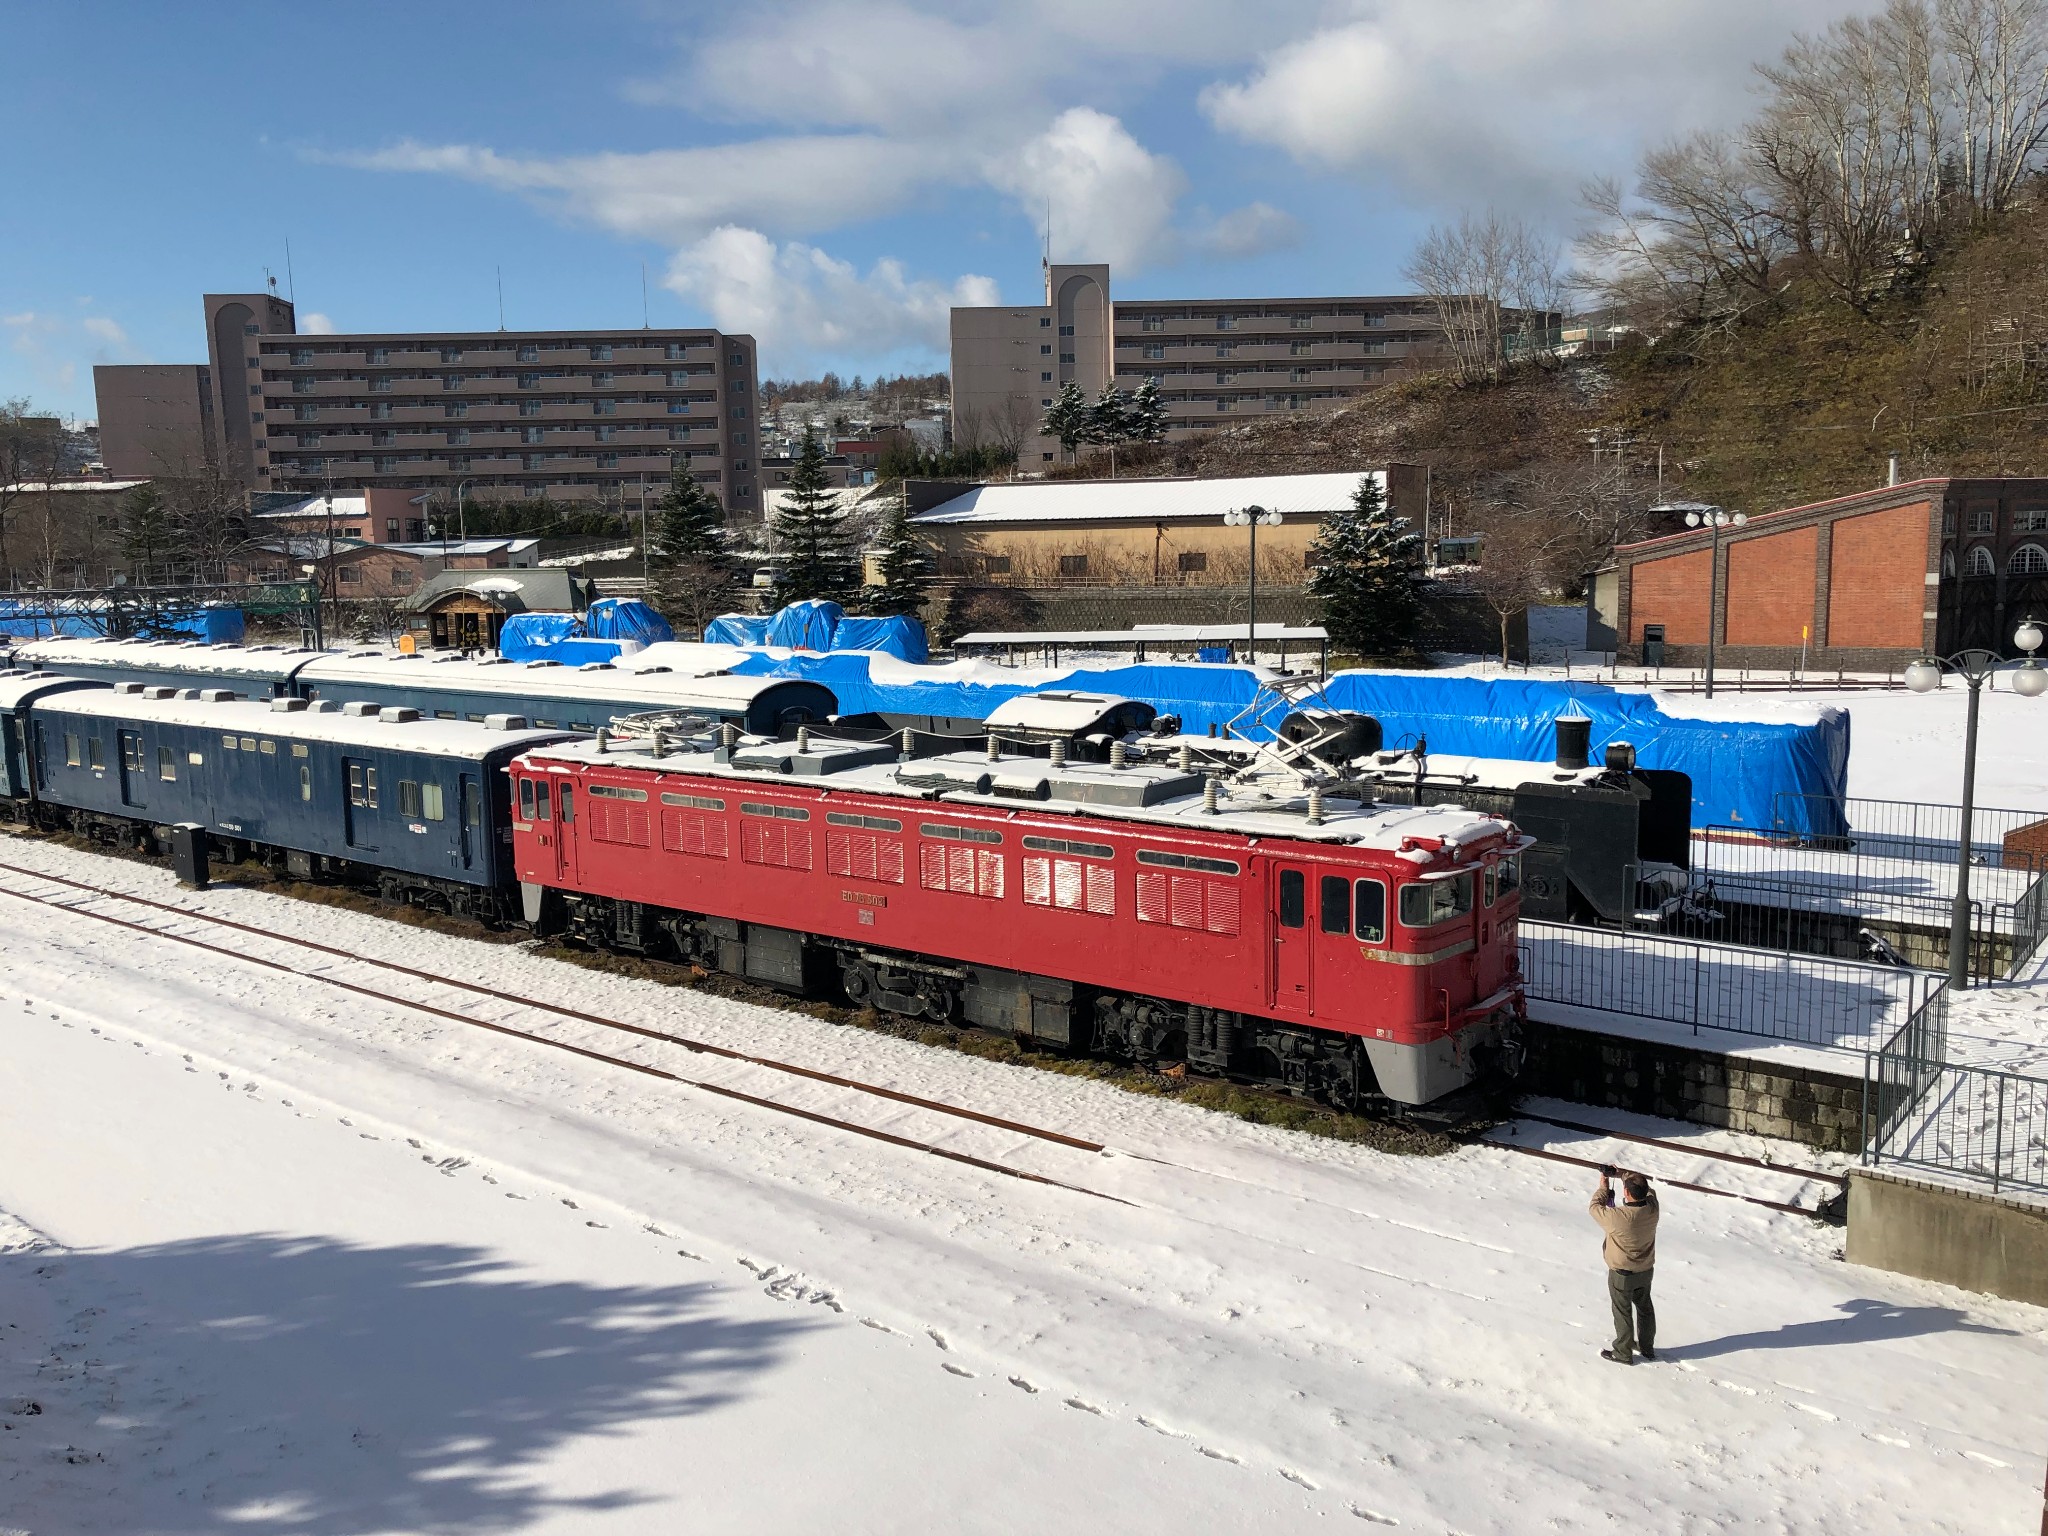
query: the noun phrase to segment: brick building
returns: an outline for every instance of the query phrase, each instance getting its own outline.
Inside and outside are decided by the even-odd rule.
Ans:
[[[1932,651],[1944,654],[1970,646],[2002,648],[2020,617],[2048,617],[2048,478],[1931,478],[1763,514],[1721,531],[1718,568],[1709,529],[1687,531],[1617,548],[1616,622],[1622,660],[1640,662],[1645,638],[1662,635],[1667,663],[1691,667],[1704,661],[1712,590],[1719,588],[1718,658],[1727,665],[1781,668],[1798,663],[1803,641],[1809,665],[1884,670]]]

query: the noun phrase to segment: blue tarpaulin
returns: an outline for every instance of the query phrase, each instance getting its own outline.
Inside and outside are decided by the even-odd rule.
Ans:
[[[767,615],[727,614],[714,618],[703,629],[702,642],[751,647],[759,647],[767,644],[767,634],[771,620]]]
[[[832,636],[830,648],[834,651],[865,651],[885,653],[911,663],[925,663],[929,654],[925,627],[918,619],[905,616],[877,617],[849,617],[840,618]]]
[[[844,614],[843,608],[836,602],[812,599],[788,604],[771,618],[765,642],[772,646],[821,652],[832,649],[832,637]]]
[[[667,620],[645,603],[635,599],[607,598],[590,603],[586,621],[588,634],[591,639],[636,642],[642,645],[673,641],[676,635]]]
[[[1596,756],[1610,742],[1627,741],[1636,746],[1640,767],[1681,771],[1692,779],[1694,825],[1734,825],[1832,836],[1843,834],[1850,721],[1841,710],[1822,710],[1814,723],[1787,724],[1682,718],[1665,714],[1653,697],[1592,684],[1477,679],[1416,673],[1347,672],[1332,677],[1325,693],[1333,706],[1372,714],[1380,720],[1389,746],[1410,745],[1422,735],[1435,753],[1549,762],[1555,758],[1554,720],[1573,705],[1593,720],[1592,746]],[[955,677],[936,667],[929,678],[875,680],[865,654],[750,658],[733,667],[737,673],[811,678],[834,689],[843,712],[923,713],[981,719],[1010,698],[1054,686],[1135,698],[1181,718],[1184,730],[1198,735],[1236,719],[1261,693],[1256,675],[1247,667],[1159,663],[1071,670],[1054,682],[993,682]],[[1288,707],[1269,693],[1242,730],[1270,736]]]
[[[499,639],[499,653],[509,660],[522,661],[557,658],[552,656],[552,649],[565,641],[583,638],[584,630],[580,617],[569,613],[543,612],[515,614],[505,621]]]
[[[116,617],[116,611],[103,603],[69,603],[54,615],[46,605],[23,599],[0,600],[0,638],[20,640],[40,638],[85,638],[106,636]],[[239,644],[245,638],[245,615],[239,607],[211,605],[195,609],[169,609],[155,614],[140,638],[190,637],[209,644]],[[124,617],[129,622],[137,622],[141,616],[130,610]]]

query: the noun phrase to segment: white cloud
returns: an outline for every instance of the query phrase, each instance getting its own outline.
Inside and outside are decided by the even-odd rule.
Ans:
[[[81,329],[110,348],[128,349],[131,343],[124,330],[117,322],[105,317],[91,316],[81,321]]]
[[[1751,64],[1776,54],[1795,29],[1820,27],[1841,14],[1871,8],[1858,0],[1720,0],[1714,5],[1644,6],[1637,0],[1355,0],[1333,22],[1267,52],[1248,77],[1209,86],[1200,103],[1216,128],[1249,141],[1276,146],[1307,165],[1390,182],[1404,200],[1430,208],[1489,203],[1535,211],[1568,209],[1588,174],[1626,171],[1645,144],[1695,128],[1733,124],[1753,107]]]
[[[544,208],[630,236],[685,244],[727,224],[769,228],[780,234],[809,233],[889,213],[918,187],[972,173],[958,145],[894,143],[867,134],[777,137],[724,146],[557,158],[509,156],[485,147],[404,142],[383,150],[316,157],[360,169],[448,175],[521,195]]]
[[[1171,220],[1187,179],[1173,160],[1146,151],[1115,117],[1079,106],[1062,113],[1046,129],[1012,154],[991,161],[987,173],[991,183],[1015,196],[1044,235],[1049,211],[1054,258],[1107,262],[1114,268],[1141,267],[1171,258],[1177,240]]]
[[[107,316],[91,315],[75,317],[43,311],[29,310],[0,315],[0,325],[5,325],[7,349],[34,389],[65,396],[82,387],[90,389],[90,365],[145,361],[147,356],[136,348],[120,324]],[[63,408],[78,409],[76,402],[64,401]]]
[[[300,333],[310,335],[325,335],[338,334],[338,328],[335,321],[323,312],[309,311],[297,317],[297,327]]]
[[[703,307],[720,329],[754,335],[771,372],[788,370],[809,360],[944,351],[951,307],[996,304],[1000,299],[993,279],[968,274],[949,284],[910,278],[899,261],[883,259],[864,276],[851,264],[801,242],[777,243],[758,230],[726,225],[683,248],[672,260],[664,285]]]
[[[1292,215],[1261,201],[1254,202],[1227,212],[1197,230],[1195,241],[1206,253],[1225,258],[1244,258],[1299,245],[1304,235],[1303,223]]]

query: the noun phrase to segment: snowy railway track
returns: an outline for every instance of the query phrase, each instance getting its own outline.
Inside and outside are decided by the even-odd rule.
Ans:
[[[532,1012],[717,1058],[1094,1155],[1112,1154],[1204,1177],[1214,1171],[1147,1152],[1111,1148],[1102,1142],[758,1054],[750,1053],[523,994],[430,971],[102,885],[0,860],[0,871],[77,893],[74,897],[47,897],[0,885],[1,894],[223,956],[442,1019],[550,1048],[751,1105],[990,1172],[1126,1205],[1129,1200],[1078,1184],[581,1045],[250,953],[246,947],[214,943],[160,926],[99,912],[80,903],[87,899],[115,901],[237,936],[255,939]],[[1705,1158],[1799,1178],[1841,1184],[1839,1176],[1594,1125],[1526,1113],[1514,1119],[1637,1144],[1686,1158]],[[1815,1219],[1825,1213],[1812,1207],[1692,1182],[1647,1170],[1665,1185]],[[1465,1144],[1596,1169],[1604,1162],[1483,1134],[1460,1138]]]
[[[566,1041],[249,953],[247,949],[228,946],[81,906],[77,899],[52,898],[0,885],[0,894],[201,950],[420,1013],[557,1050],[786,1115],[997,1174],[1126,1205],[1119,1197],[1005,1164]],[[938,1101],[578,1010],[519,994],[452,978],[143,897],[2,862],[0,870],[78,891],[88,898],[116,900],[243,935],[626,1034],[795,1076],[1092,1153],[1105,1151],[1103,1144]]]

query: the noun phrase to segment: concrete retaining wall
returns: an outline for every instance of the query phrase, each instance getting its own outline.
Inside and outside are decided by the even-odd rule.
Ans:
[[[2037,1305],[2048,1305],[2048,1210],[2012,1203],[1987,1194],[1932,1184],[1879,1170],[1853,1170],[1850,1177],[1846,1253],[1848,1261]]]
[[[1749,1060],[1675,1045],[1634,1040],[1531,1020],[1527,1027],[1532,1057],[1521,1081],[1530,1092],[1780,1138],[1834,1151],[1859,1152],[1863,1095],[1862,1077]]]

